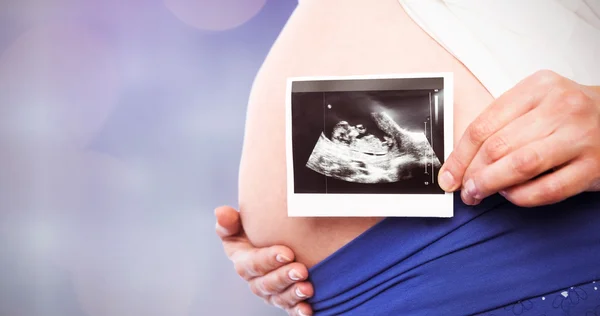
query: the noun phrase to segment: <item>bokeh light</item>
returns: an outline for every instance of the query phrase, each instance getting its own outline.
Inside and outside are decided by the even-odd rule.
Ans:
[[[178,19],[191,26],[202,30],[221,31],[235,28],[245,23],[258,14],[265,4],[267,0],[163,0],[166,6]]]
[[[234,204],[237,199],[237,171],[243,136],[246,103],[256,71],[295,5],[295,0],[164,0],[160,1],[10,0],[0,3],[0,280],[0,292],[9,295],[1,298],[0,315],[142,315],[146,316],[229,315],[282,315],[282,311],[266,306],[248,290],[247,283],[238,277],[215,234],[213,208],[220,204]],[[245,23],[254,18],[258,23]]]

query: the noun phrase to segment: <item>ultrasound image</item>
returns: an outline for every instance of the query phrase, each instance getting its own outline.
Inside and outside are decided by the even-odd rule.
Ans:
[[[336,124],[330,138],[323,134],[319,138],[307,163],[307,167],[324,175],[346,181],[364,183],[374,183],[395,182],[412,178],[412,170],[417,169],[420,174],[430,166],[437,168],[441,165],[427,139],[423,133],[406,131],[399,126],[384,112],[379,113],[373,112],[371,116],[378,126],[385,134],[382,139],[369,133],[362,124],[351,126],[347,121],[342,121]]]
[[[298,92],[292,94],[292,133],[294,164],[295,193],[426,193],[444,193],[435,183],[443,157],[443,105],[440,99],[443,91],[431,89],[426,90],[370,91]]]

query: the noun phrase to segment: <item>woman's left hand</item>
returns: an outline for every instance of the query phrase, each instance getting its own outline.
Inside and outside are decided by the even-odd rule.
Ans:
[[[583,86],[550,71],[540,71],[527,78],[498,98],[469,126],[456,147],[440,170],[439,179],[440,186],[447,192],[452,192],[462,187],[461,198],[466,204],[475,205],[492,194],[500,193],[514,204],[525,207],[532,207],[555,203],[585,191],[600,191],[600,92],[597,87]]]

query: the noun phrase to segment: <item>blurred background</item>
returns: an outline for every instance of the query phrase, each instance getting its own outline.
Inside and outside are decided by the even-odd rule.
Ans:
[[[225,204],[237,206],[237,173],[243,139],[246,105],[252,82],[271,46],[298,2],[293,0],[1,0],[0,13],[0,316],[58,316],[87,315],[91,316],[284,315],[253,296],[225,256],[214,230],[214,207]]]

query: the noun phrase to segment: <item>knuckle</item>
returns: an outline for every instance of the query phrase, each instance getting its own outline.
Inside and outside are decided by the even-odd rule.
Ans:
[[[258,289],[264,296],[268,296],[274,294],[274,293],[271,289],[270,285],[269,284],[265,278],[258,278],[256,285]]]
[[[505,156],[510,150],[510,146],[502,136],[496,136],[491,138],[487,141],[484,146],[484,152],[486,156],[489,160],[489,162],[494,162]]]
[[[280,296],[283,305],[286,306],[290,307],[296,305],[297,303],[297,299],[294,298],[294,294],[293,296],[288,290],[285,294]]]
[[[248,280],[249,276],[246,269],[244,268],[242,264],[238,263],[235,263],[234,266],[236,273],[241,277]]]
[[[261,275],[260,273],[261,269],[261,265],[255,260],[249,260],[247,263],[247,273],[251,276],[257,276]]]
[[[537,185],[526,192],[522,192],[519,197],[514,200],[513,204],[523,207],[531,208],[551,203],[555,203],[564,199],[565,187],[561,181],[557,179],[554,179],[542,182]]]
[[[521,176],[530,177],[537,175],[539,169],[542,164],[542,159],[538,153],[538,152],[532,149],[525,149],[514,155],[511,162],[512,164],[512,169]]]
[[[250,282],[249,285],[251,292],[255,295],[259,297],[265,298],[267,297],[260,287],[258,281],[252,281],[254,282]]]
[[[590,108],[591,103],[591,98],[582,91],[577,89],[571,89],[561,92],[561,98],[563,102],[568,108],[572,113],[580,113],[582,112],[587,113]]]
[[[469,127],[468,132],[468,136],[473,145],[479,145],[491,134],[492,130],[492,125],[485,119],[479,118]]]
[[[544,198],[553,201],[559,200],[564,193],[565,192],[565,188],[561,180],[555,179],[550,181],[546,181],[541,187],[537,194],[540,198]]]
[[[559,180],[552,180],[540,183],[538,187],[534,189],[531,193],[526,199],[524,206],[532,207],[539,206],[544,204],[553,203],[557,202],[561,200],[564,193],[564,188]]]
[[[261,288],[267,293],[274,293],[278,292],[278,290],[276,286],[273,283],[266,280],[264,280],[261,285]]]
[[[455,152],[450,155],[448,159],[444,165],[444,168],[449,171],[455,176],[461,172],[457,172],[461,170],[465,171],[466,167],[467,167],[465,163],[463,163],[463,159],[461,157],[460,158],[458,153]]]
[[[289,306],[280,296],[271,296],[271,303],[276,307],[282,309],[284,309]]]
[[[551,70],[545,69],[537,71],[531,76],[531,78],[535,84],[543,86],[554,85],[559,82],[562,78],[559,74]]]

